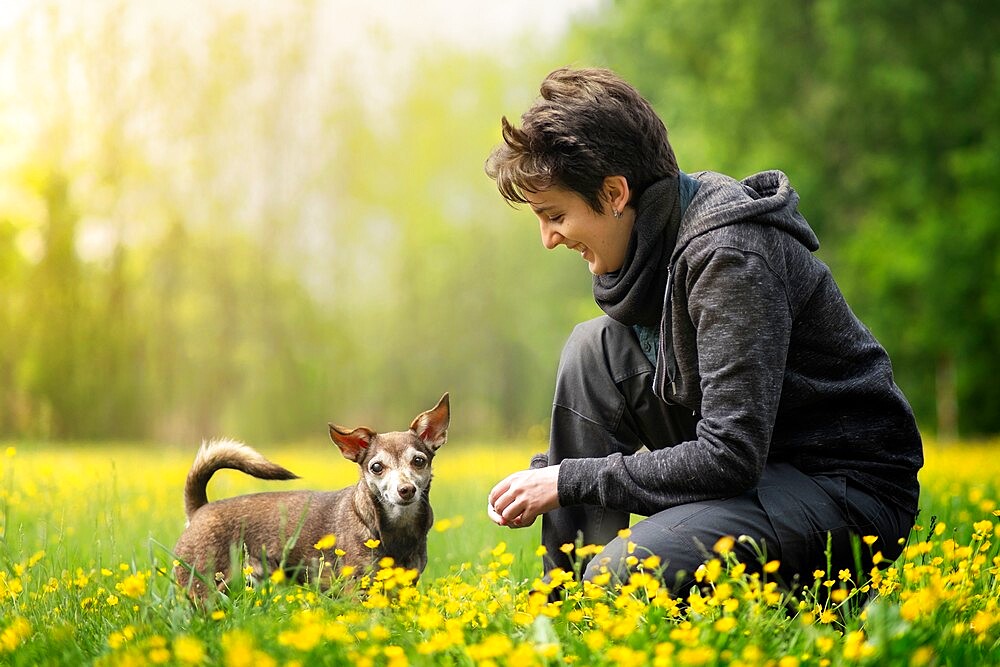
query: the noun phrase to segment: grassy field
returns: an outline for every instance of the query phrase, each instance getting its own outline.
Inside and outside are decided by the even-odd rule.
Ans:
[[[699,575],[705,587],[673,598],[657,585],[655,560],[644,560],[630,583],[614,589],[569,582],[564,602],[548,604],[537,554],[537,527],[516,532],[495,527],[484,515],[487,490],[506,473],[522,468],[538,445],[504,443],[472,446],[451,441],[436,458],[433,498],[437,521],[430,537],[428,567],[415,587],[407,573],[386,562],[366,580],[363,594],[331,594],[274,580],[253,589],[235,586],[206,610],[194,610],[171,580],[172,546],[184,524],[181,490],[194,450],[159,449],[151,446],[61,446],[11,442],[0,445],[0,664],[27,665],[401,665],[412,664],[481,665],[871,665],[1000,664],[1000,527],[998,521],[1000,442],[928,447],[919,523],[901,560],[862,579],[845,572],[817,572],[808,587],[785,593],[766,577],[748,577],[730,557],[724,541]],[[357,470],[328,443],[318,441],[262,451],[304,477],[295,483],[259,482],[229,471],[220,472],[209,487],[210,499],[274,488],[335,488],[355,482]]]

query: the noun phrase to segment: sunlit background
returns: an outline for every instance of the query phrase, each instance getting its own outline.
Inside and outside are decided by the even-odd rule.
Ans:
[[[917,12],[909,2],[816,1],[789,12],[786,2],[686,1],[314,2],[13,2],[0,3],[0,437],[30,440],[123,440],[183,443],[223,434],[259,442],[323,436],[328,421],[398,429],[450,390],[454,412],[451,438],[544,437],[558,353],[575,322],[598,314],[585,264],[573,254],[542,249],[530,213],[505,206],[481,166],[499,137],[499,116],[517,117],[531,103],[546,72],[563,64],[612,66],[637,86],[665,118],[683,170],[714,169],[738,176],[773,167],[787,171],[849,302],[891,352],[899,384],[913,401],[923,430],[946,439],[1000,432],[1000,223],[1000,84],[1000,4],[945,3]]]

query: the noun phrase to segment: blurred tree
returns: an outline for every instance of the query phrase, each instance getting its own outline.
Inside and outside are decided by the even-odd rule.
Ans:
[[[349,137],[347,155],[365,157],[352,162],[344,175],[344,212],[355,224],[342,271],[363,299],[342,323],[360,335],[354,393],[368,406],[379,405],[390,390],[388,423],[410,420],[415,406],[430,405],[444,390],[452,391],[457,425],[474,433],[517,434],[548,419],[557,353],[578,315],[592,305],[586,267],[546,256],[530,214],[509,209],[482,170],[487,154],[498,140],[501,110],[511,107],[511,88],[522,91],[513,109],[524,108],[534,92],[523,84],[524,66],[542,76],[539,65],[501,64],[490,58],[444,53],[418,60],[388,115],[352,132],[338,125]]]
[[[716,169],[736,176],[771,167],[785,170],[802,196],[802,209],[825,245],[821,251],[857,312],[890,350],[898,381],[913,403],[921,425],[944,437],[1000,432],[1000,389],[990,376],[997,367],[1000,342],[1000,224],[1000,191],[992,181],[1000,165],[1000,93],[999,4],[991,2],[945,2],[918,8],[901,0],[862,3],[851,0],[815,0],[790,7],[776,0],[753,3],[719,0],[701,3],[638,1],[610,5],[596,21],[577,30],[573,48],[578,57],[616,69],[648,96],[666,120],[683,169]]]
[[[569,254],[549,257],[539,243],[531,215],[507,208],[481,167],[499,136],[499,115],[525,109],[544,70],[531,55],[505,62],[438,49],[434,56],[409,62],[388,102],[373,96],[374,81],[350,79],[341,57],[316,48],[314,2],[264,14],[213,6],[196,23],[177,25],[130,3],[102,3],[83,13],[59,2],[34,4],[0,39],[0,136],[12,139],[0,145],[0,346],[0,435],[72,438],[147,438],[180,441],[225,435],[249,439],[324,438],[326,420],[396,428],[451,390],[455,407],[454,432],[480,436],[518,434],[547,420],[557,354],[573,323],[595,312],[585,268]]]

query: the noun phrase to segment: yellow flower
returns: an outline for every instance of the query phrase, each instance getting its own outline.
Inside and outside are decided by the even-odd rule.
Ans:
[[[596,631],[591,631],[584,634],[583,638],[584,642],[591,651],[599,651],[606,645],[607,641],[606,635],[598,630]]]
[[[212,619],[217,621],[225,618],[225,610],[216,610],[212,612],[211,617]]]
[[[176,638],[173,643],[174,654],[178,661],[183,664],[196,665],[201,663],[204,659],[205,655],[203,645],[198,639],[184,635]]]
[[[340,573],[342,577],[349,577],[354,574],[355,568],[349,565],[345,565],[342,569]]]
[[[719,538],[713,547],[713,551],[724,556],[731,552],[735,543],[735,539],[731,536],[724,536]]]
[[[878,537],[874,535],[868,535],[861,538],[866,545],[871,546],[877,541]]]
[[[844,582],[851,580],[851,572],[847,569],[841,569],[838,574],[839,579]]]
[[[642,560],[642,566],[647,569],[654,570],[659,567],[661,563],[661,559],[659,556],[654,554]]]
[[[776,560],[771,560],[764,565],[763,569],[765,573],[776,573],[780,566],[780,562]]]
[[[16,448],[12,446],[8,446],[5,451],[5,455],[7,458],[11,458],[15,457],[17,452]]]
[[[327,534],[320,538],[314,545],[314,549],[322,551],[330,549],[334,547],[336,543],[336,536],[332,534]]]
[[[134,598],[138,598],[144,595],[147,590],[146,579],[146,575],[140,571],[124,579],[116,585],[116,589],[128,597]]]
[[[874,653],[876,647],[865,641],[865,637],[863,632],[859,630],[847,634],[844,640],[843,654],[846,659],[851,660],[859,660],[868,657]]]
[[[625,528],[618,531],[617,535],[619,539],[625,540],[631,536],[631,531],[629,528]]]
[[[720,633],[728,633],[735,629],[737,625],[737,620],[732,617],[722,617],[715,621],[713,625],[714,630]]]
[[[270,581],[275,584],[280,583],[285,581],[286,576],[283,570],[278,569],[271,573],[270,577]]]
[[[543,556],[547,554],[547,550],[545,546],[544,545],[540,545],[535,551],[535,555],[538,556]]]
[[[167,648],[159,647],[149,651],[148,658],[151,664],[164,664],[170,660],[170,652]]]
[[[372,538],[363,543],[365,544],[363,545],[370,549],[375,549],[381,544],[380,540]]]
[[[0,651],[12,652],[26,639],[32,634],[32,628],[29,622],[22,617],[16,617],[9,626],[0,633]]]
[[[391,645],[383,648],[383,653],[388,660],[388,665],[391,667],[404,667],[409,664],[406,654],[403,648],[397,645]]]
[[[934,649],[930,646],[922,646],[914,651],[911,656],[909,663],[910,667],[920,667],[931,664],[934,657]]]
[[[603,571],[593,577],[592,581],[597,587],[606,586],[610,581],[611,577],[611,573],[608,571]]]

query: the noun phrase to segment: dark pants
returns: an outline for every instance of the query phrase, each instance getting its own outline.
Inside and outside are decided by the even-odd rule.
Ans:
[[[766,553],[766,559],[780,561],[779,578],[792,587],[797,576],[802,583],[811,583],[813,570],[828,571],[828,544],[833,575],[843,568],[857,573],[854,542],[869,534],[879,537],[872,549],[861,543],[861,569],[866,575],[871,566],[870,551],[880,550],[889,561],[901,552],[900,540],[908,534],[913,517],[855,486],[842,476],[808,476],[787,462],[768,462],[757,487],[740,495],[668,508],[633,525],[628,539],[617,538],[618,531],[629,526],[630,513],[597,506],[571,506],[551,511],[542,518],[542,542],[547,551],[545,567],[573,567],[573,561],[559,550],[561,546],[582,539],[583,544],[607,545],[586,567],[584,577],[589,579],[599,573],[602,562],[619,577],[627,577],[626,543],[634,542],[636,556],[659,555],[665,567],[663,581],[677,592],[686,589],[720,537],[747,535]],[[557,376],[550,438],[549,465],[568,458],[603,457],[615,452],[631,454],[643,447],[657,449],[695,438],[696,416],[688,409],[663,402],[651,390],[653,368],[641,349],[633,330],[605,316],[578,325],[564,348]],[[736,542],[734,552],[753,571],[760,568],[758,555],[748,543]]]

